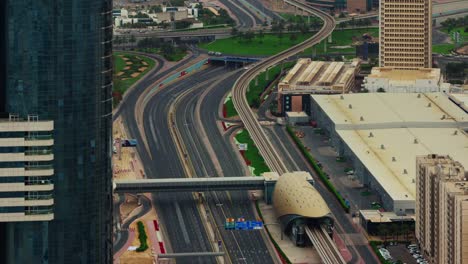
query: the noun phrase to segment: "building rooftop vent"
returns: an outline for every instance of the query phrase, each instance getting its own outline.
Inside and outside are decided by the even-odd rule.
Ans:
[[[414,144],[418,144],[418,139],[415,138],[414,140]]]
[[[429,102],[427,106],[427,107],[431,107],[431,103]]]
[[[364,121],[364,120],[363,116],[360,116],[360,121]]]
[[[394,157],[392,157],[392,162],[395,162],[396,160],[396,158]]]
[[[348,106],[349,109],[352,109],[352,105],[350,103]]]
[[[421,94],[419,92],[417,95],[417,98],[421,98]]]
[[[381,149],[385,149],[384,145],[382,143],[380,147]]]
[[[374,137],[373,133],[371,132],[370,132],[368,137]]]
[[[342,95],[340,95],[340,99],[343,100],[344,100],[344,96]]]
[[[403,171],[403,174],[408,174],[407,170],[405,168]]]

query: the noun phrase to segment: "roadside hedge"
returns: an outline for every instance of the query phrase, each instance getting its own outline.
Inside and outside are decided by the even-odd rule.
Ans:
[[[264,226],[265,230],[266,230],[269,237],[278,253],[279,253],[281,258],[283,262],[284,263],[289,264],[293,264],[279,246],[270,233],[270,232],[265,224]],[[264,221],[263,218],[261,211],[259,207],[258,201],[255,201],[255,204],[257,212],[259,215],[262,221]],[[280,232],[282,232],[281,229]]]
[[[390,264],[391,262],[384,259],[379,250],[379,246],[383,244],[382,243],[381,241],[369,241],[370,244],[373,250],[378,257],[381,263],[384,264]]]
[[[310,153],[305,147],[298,137],[295,135],[295,131],[292,127],[288,125],[286,128],[288,133],[292,138],[296,145],[301,151],[302,153],[306,158],[309,163],[313,168],[316,173],[326,186],[334,195],[338,200],[343,208],[348,214],[350,210],[350,208],[346,203],[344,199],[341,195],[336,189],[325,173],[323,171],[317,164],[315,160]]]
[[[138,223],[137,221],[137,226],[139,234],[140,246],[135,250],[138,252],[142,252],[148,249],[147,238],[147,236],[145,230],[144,224],[140,221]]]

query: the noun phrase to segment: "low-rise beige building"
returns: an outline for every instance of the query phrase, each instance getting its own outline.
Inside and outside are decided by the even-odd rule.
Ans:
[[[392,68],[376,67],[372,69],[371,74],[364,78],[363,87],[370,92],[380,92],[378,91],[396,93],[414,93],[418,92],[425,93],[430,92],[449,91],[450,85],[449,83],[444,83],[439,67],[431,69],[427,68],[423,68],[415,70],[403,70]]]
[[[450,264],[457,264],[468,263],[468,180],[467,182],[468,173],[460,163],[447,156],[442,156],[431,154],[426,156],[421,156],[417,158],[416,166],[417,172],[416,183],[417,187],[416,212],[416,236],[420,244],[421,250],[426,259],[435,264],[441,263]]]
[[[314,61],[302,58],[304,59],[299,59],[297,63],[280,82],[278,86],[279,92],[285,94],[295,94],[299,93],[314,94],[336,94],[348,92],[350,90],[354,87],[354,79],[355,75],[359,69],[360,63],[359,59],[349,63],[345,62],[336,62]]]
[[[307,112],[306,106],[310,100],[309,95],[314,94],[341,94],[346,93],[353,89],[355,85],[355,75],[359,72],[360,64],[360,60],[356,59],[351,62],[337,62],[313,61],[308,58],[301,58],[295,65],[278,84],[278,112]]]

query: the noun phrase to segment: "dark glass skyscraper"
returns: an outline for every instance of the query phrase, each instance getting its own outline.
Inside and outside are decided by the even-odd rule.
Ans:
[[[0,0],[0,62],[6,69],[0,69],[0,110],[25,116],[33,114],[38,116],[40,120],[54,120],[54,209],[54,220],[47,222],[0,222],[0,263],[67,263],[112,263],[112,246],[111,231],[112,213],[111,198],[112,192],[111,177],[112,65],[112,0]]]

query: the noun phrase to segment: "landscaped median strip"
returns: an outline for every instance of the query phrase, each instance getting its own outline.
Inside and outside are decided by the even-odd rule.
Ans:
[[[145,230],[144,224],[140,221],[138,222],[137,223],[138,231],[139,235],[140,245],[136,250],[138,252],[142,252],[148,249],[147,238],[147,236]]]
[[[234,106],[231,93],[229,93],[226,97],[224,102],[223,109],[223,117],[226,118],[237,116],[238,114]]]
[[[315,160],[310,153],[303,144],[301,140],[297,137],[294,130],[291,126],[287,126],[287,131],[290,136],[291,136],[295,143],[307,160],[321,180],[322,180],[328,189],[333,193],[347,213],[349,213],[350,209],[350,206],[336,189],[323,171],[317,164]]]
[[[113,91],[114,105],[117,105],[122,99],[123,95],[129,87],[130,87],[143,76],[151,70],[155,66],[155,62],[154,60],[142,55],[129,53],[116,52],[113,54],[114,62],[114,70],[113,83],[114,81]]]
[[[258,176],[262,175],[265,172],[269,172],[270,170],[266,164],[257,147],[256,147],[247,130],[243,129],[238,131],[235,137],[234,137],[236,145],[239,146],[240,151],[248,166],[252,174]]]

